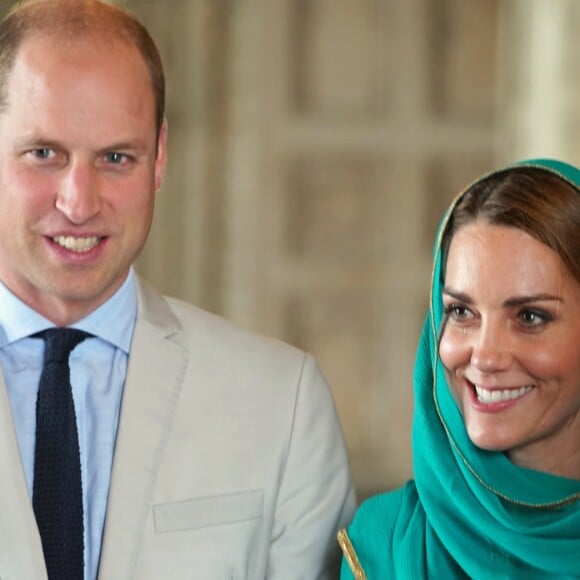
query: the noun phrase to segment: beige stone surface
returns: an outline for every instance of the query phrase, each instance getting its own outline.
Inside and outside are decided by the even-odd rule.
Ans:
[[[443,210],[462,186],[493,166],[526,154],[559,155],[578,163],[579,92],[578,55],[579,4],[573,0],[242,0],[132,0],[126,3],[144,16],[161,44],[168,66],[172,162],[167,183],[159,199],[160,214],[140,269],[165,289],[233,319],[248,328],[286,340],[316,354],[331,384],[348,441],[359,496],[398,485],[412,475],[410,436],[413,404],[411,377],[416,344],[426,309],[432,240]],[[547,118],[539,122],[535,115],[541,108]]]
[[[160,45],[167,69],[170,158],[167,181],[159,196],[154,229],[138,268],[161,289],[224,315],[253,330],[281,338],[315,353],[330,381],[346,434],[359,496],[398,485],[412,475],[410,436],[413,403],[411,377],[416,344],[427,304],[432,238],[443,210],[461,186],[496,164],[526,155],[558,155],[579,164],[580,40],[580,2],[573,0],[201,0],[127,0],[123,3],[141,15]]]

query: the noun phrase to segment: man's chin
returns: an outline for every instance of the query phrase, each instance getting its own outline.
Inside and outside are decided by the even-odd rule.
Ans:
[[[115,292],[122,284],[126,277],[126,273],[122,276],[113,277],[86,273],[80,273],[73,276],[69,275],[56,276],[49,280],[45,280],[44,291],[48,299],[56,302],[60,302],[64,305],[70,303],[71,307],[78,308],[83,308],[84,304],[88,312],[92,310],[112,296]]]

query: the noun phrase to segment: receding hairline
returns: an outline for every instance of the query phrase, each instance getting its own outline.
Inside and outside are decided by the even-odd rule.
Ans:
[[[13,5],[7,12],[5,18],[9,18],[18,13],[22,14],[26,12],[29,19],[34,19],[36,15],[42,17],[47,27],[60,23],[67,23],[82,26],[86,24],[95,24],[99,19],[103,22],[110,21],[110,22],[137,21],[136,17],[129,11],[115,3],[104,0],[21,0]]]
[[[4,19],[18,18],[22,24],[21,36],[22,41],[28,34],[36,32],[46,32],[61,36],[63,40],[67,37],[73,39],[83,35],[106,38],[124,38],[128,41],[132,40],[131,29],[137,21],[134,16],[122,8],[116,5],[97,0],[23,0],[16,4],[9,10]]]
[[[20,49],[24,42],[30,38],[39,35],[57,39],[62,44],[87,41],[109,45],[115,43],[134,49],[144,63],[146,71],[151,82],[155,100],[157,128],[159,132],[163,120],[165,105],[165,81],[162,63],[155,43],[147,30],[134,15],[121,7],[98,0],[24,0],[12,6],[0,25],[0,107],[5,104],[6,94],[6,83]]]

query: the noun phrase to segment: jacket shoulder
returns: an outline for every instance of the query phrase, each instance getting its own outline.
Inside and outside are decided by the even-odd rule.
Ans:
[[[246,329],[223,317],[199,308],[186,302],[170,297],[166,297],[167,302],[181,325],[184,341],[196,340],[202,337],[207,349],[219,347],[220,351],[229,350],[234,354],[243,355],[245,359],[256,357],[273,357],[278,363],[286,359],[294,364],[298,361],[302,361],[306,355],[302,350],[280,340]]]
[[[204,310],[178,298],[163,295],[147,283],[139,279],[139,316],[141,321],[155,327],[187,350],[194,348],[209,353],[226,353],[232,356],[232,361],[240,358],[246,361],[254,361],[258,359],[267,359],[278,364],[285,361],[293,365],[303,363],[307,354],[295,347],[276,339],[245,329],[221,316]]]

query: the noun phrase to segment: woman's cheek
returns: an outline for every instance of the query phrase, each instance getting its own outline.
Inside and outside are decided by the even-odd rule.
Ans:
[[[439,344],[439,355],[443,364],[447,369],[452,370],[464,364],[468,361],[468,350],[464,335],[460,336],[451,328],[447,327],[444,331]]]

